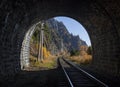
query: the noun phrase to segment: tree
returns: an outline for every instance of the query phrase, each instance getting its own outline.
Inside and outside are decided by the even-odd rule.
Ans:
[[[78,50],[71,50],[70,52],[71,56],[76,56],[80,55],[80,51]]]
[[[37,45],[39,38],[38,40],[39,36],[39,30],[36,30],[33,35],[32,37],[33,43],[36,43]]]
[[[31,53],[32,55],[36,55],[40,57],[40,56],[42,57],[37,59],[40,59],[44,57],[48,57],[50,54],[49,50],[49,46],[51,39],[50,29],[48,27],[47,23],[44,23],[43,26],[40,22],[39,24],[37,24],[35,28],[36,28],[35,31],[32,36],[31,41]],[[42,32],[43,31],[45,32]]]
[[[87,50],[87,53],[90,55],[92,55],[92,47],[90,45]]]

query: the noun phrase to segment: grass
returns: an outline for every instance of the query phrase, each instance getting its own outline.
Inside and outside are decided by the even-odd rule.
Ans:
[[[87,65],[85,64],[90,64],[92,60],[92,56],[90,55],[85,55],[81,56],[72,56],[67,58],[73,62],[77,63],[78,64],[82,64]]]
[[[50,58],[46,58],[42,61],[44,62],[41,62],[37,61],[37,58],[33,56],[30,56],[30,66],[33,67],[44,68],[51,69],[56,67],[56,58],[53,56],[48,57]]]

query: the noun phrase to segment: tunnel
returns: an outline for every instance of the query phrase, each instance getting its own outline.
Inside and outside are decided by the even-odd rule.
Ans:
[[[0,3],[0,55],[0,74],[1,78],[7,76],[5,77],[13,76],[19,72],[21,71],[22,64],[21,63],[22,59],[21,54],[24,54],[25,52],[23,48],[24,48],[22,44],[25,43],[26,37],[30,37],[30,35],[26,35],[30,32],[34,32],[31,30],[35,24],[42,20],[46,20],[53,17],[58,16],[65,16],[73,18],[79,22],[84,26],[90,37],[93,49],[93,56],[92,67],[97,71],[106,75],[111,74],[109,75],[115,76],[119,76],[120,74],[120,22],[120,1],[118,0],[79,0],[79,2],[76,0],[24,0],[1,0]]]

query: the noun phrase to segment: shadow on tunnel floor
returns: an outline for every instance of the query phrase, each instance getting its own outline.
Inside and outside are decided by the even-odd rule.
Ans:
[[[22,71],[14,77],[15,78],[10,80],[12,81],[4,81],[0,82],[0,87],[57,87],[58,79],[60,74],[60,70],[57,69],[59,68],[55,68],[55,69],[46,70],[34,71]]]
[[[103,72],[104,71],[99,71],[93,68],[94,67],[91,67],[87,66],[89,67],[83,66],[81,68],[86,71],[90,74],[97,78],[98,79],[106,84],[110,87],[120,87],[120,76],[116,76]]]
[[[58,87],[59,82],[59,78],[61,78],[63,72],[62,72],[61,68],[55,68],[53,69],[46,70],[34,71],[22,71],[14,76],[13,78],[9,78],[9,82],[8,80],[1,80],[0,83],[0,87]],[[85,70],[90,73],[90,74],[94,76],[100,80],[104,82],[110,87],[120,87],[120,78],[116,77],[111,77],[109,76],[111,78],[107,78],[108,76],[106,77],[103,75],[99,75],[101,74],[96,73],[84,68],[84,70]]]

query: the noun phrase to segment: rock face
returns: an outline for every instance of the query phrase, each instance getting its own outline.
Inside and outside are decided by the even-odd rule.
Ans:
[[[80,39],[78,35],[76,36],[73,35],[69,33],[69,32],[63,23],[58,21],[57,20],[52,18],[53,19],[50,19],[46,21],[49,29],[51,33],[52,41],[56,49],[57,50],[61,51],[59,50],[65,50],[69,51],[74,50],[80,50],[80,46],[84,45],[87,46],[86,42]]]

